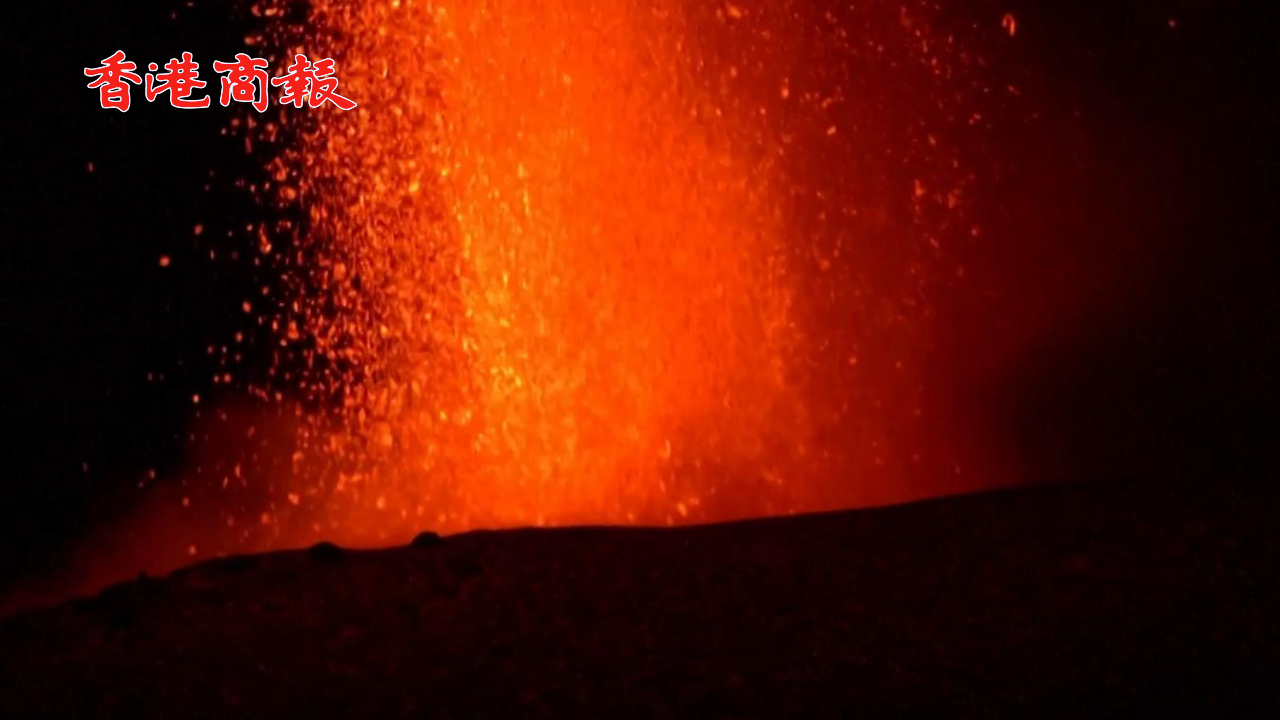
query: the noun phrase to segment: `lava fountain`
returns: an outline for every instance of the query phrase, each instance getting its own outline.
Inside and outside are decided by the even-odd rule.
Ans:
[[[786,481],[806,452],[806,423],[788,362],[797,332],[789,311],[793,292],[779,230],[784,218],[770,156],[752,153],[760,116],[718,104],[712,88],[701,87],[691,21],[677,5],[568,2],[537,4],[357,2],[317,8],[312,52],[337,58],[344,88],[361,103],[354,112],[319,112],[294,151],[279,159],[281,177],[296,176],[308,216],[299,243],[308,253],[305,275],[298,278],[298,332],[312,339],[315,412],[302,432],[290,497],[318,508],[329,535],[386,538],[400,531],[569,522],[660,523],[734,513],[732,495],[750,483],[754,505],[777,513],[796,509]]]
[[[418,532],[546,524],[677,524],[868,506],[1017,482],[1045,471],[1023,472],[1010,383],[1069,324],[1118,297],[1094,277],[1137,278],[1099,249],[1113,238],[1094,224],[1107,213],[1112,163],[1075,94],[1022,51],[1044,26],[986,2],[944,4],[931,0],[546,0],[270,0],[248,8],[246,41],[280,73],[294,53],[335,60],[339,91],[358,107],[243,109],[227,132],[241,134],[253,168],[234,182],[262,202],[246,219],[221,207],[194,231],[203,253],[231,270],[238,331],[207,344],[215,387],[196,387],[182,466],[150,471],[134,518],[104,528],[84,552],[98,576],[166,569],[201,557],[293,547],[321,540],[364,546],[404,542]]]
[[[910,426],[922,416],[922,374],[929,345],[929,285],[963,276],[955,240],[977,237],[963,202],[975,181],[966,157],[985,128],[975,59],[955,35],[931,28],[940,11],[927,3],[823,9],[822,3],[557,2],[522,3],[322,0],[300,12],[286,4],[259,10],[280,58],[299,52],[335,59],[343,94],[359,102],[354,111],[281,109],[279,121],[243,125],[267,140],[292,137],[288,149],[271,157],[263,195],[290,220],[257,240],[279,260],[287,289],[271,321],[281,348],[269,381],[252,389],[288,408],[297,436],[288,470],[258,471],[269,496],[236,527],[240,545],[272,547],[324,538],[363,544],[403,540],[424,527],[445,531],[530,524],[699,522],[850,506],[907,497],[897,477],[925,451]],[[952,470],[945,448],[931,459]]]

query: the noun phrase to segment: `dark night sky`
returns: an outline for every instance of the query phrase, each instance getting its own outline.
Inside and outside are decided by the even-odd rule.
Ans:
[[[200,223],[210,235],[256,218],[250,201],[231,187],[227,177],[253,177],[239,139],[219,134],[233,114],[215,103],[209,110],[179,111],[162,100],[148,105],[137,87],[129,113],[102,110],[82,71],[119,48],[145,72],[147,64],[192,51],[204,64],[202,77],[217,96],[217,78],[207,66],[208,58],[242,46],[248,22],[229,15],[226,3],[149,3],[74,3],[54,9],[37,3],[9,7],[21,16],[5,23],[18,81],[14,94],[25,97],[4,136],[6,172],[3,207],[6,241],[1,322],[4,373],[16,381],[4,385],[2,406],[7,426],[0,516],[5,550],[0,581],[39,568],[95,524],[128,504],[130,489],[149,468],[164,468],[180,457],[192,410],[191,393],[209,394],[207,344],[231,334],[240,300],[256,282],[252,274],[225,262],[209,262],[192,229]],[[162,254],[173,258],[170,268],[158,267]]]
[[[0,275],[0,408],[6,427],[0,449],[0,587],[55,561],[87,528],[127,506],[130,489],[148,468],[170,466],[181,459],[193,392],[209,393],[205,346],[235,331],[240,298],[263,281],[247,268],[207,261],[191,230],[199,222],[211,235],[255,219],[255,209],[224,180],[257,172],[234,138],[219,135],[232,112],[221,108],[186,112],[136,99],[128,115],[101,109],[81,70],[119,48],[140,64],[190,51],[204,62],[242,49],[247,20],[228,16],[227,3],[203,1],[171,21],[168,1],[9,4],[4,25],[6,125],[0,144],[4,165]],[[1059,84],[1103,125],[1113,119],[1118,132],[1106,144],[1118,153],[1104,190],[1134,193],[1143,217],[1098,217],[1098,223],[1128,223],[1129,244],[1111,244],[1114,233],[1085,237],[1061,258],[1087,279],[1094,258],[1153,268],[1141,301],[1085,311],[991,395],[991,414],[1009,430],[1010,449],[1050,468],[1045,479],[1185,479],[1215,483],[1268,481],[1276,466],[1276,283],[1270,248],[1276,237],[1275,12],[1268,3],[1131,0],[1089,3],[972,0],[954,4],[992,15],[1012,11],[1036,38],[1004,61],[1024,63],[1048,86]],[[958,360],[980,310],[959,302],[949,307],[951,336],[942,338],[939,364]],[[1029,258],[1007,249],[988,258],[990,266],[1013,272]],[[156,258],[168,254],[174,264],[161,272]],[[1161,27],[1163,17],[1179,18],[1173,32]],[[166,376],[163,383],[147,382],[148,372]]]

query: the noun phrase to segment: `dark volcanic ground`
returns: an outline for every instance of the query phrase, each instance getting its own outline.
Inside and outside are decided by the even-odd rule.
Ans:
[[[993,493],[883,509],[670,530],[595,528],[474,533],[383,551],[343,551],[333,547],[208,562],[168,576],[120,585],[92,598],[20,616],[0,624],[0,714],[132,717],[265,716],[391,716],[790,717],[843,711],[863,718],[908,714],[1131,717],[1136,710],[1239,716],[1266,715],[1279,694],[1280,660],[1277,500],[1272,494],[1161,488],[1083,486]]]

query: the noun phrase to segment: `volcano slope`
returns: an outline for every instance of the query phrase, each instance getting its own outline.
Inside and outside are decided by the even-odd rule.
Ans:
[[[1081,485],[996,492],[887,508],[673,529],[581,528],[479,532],[444,538],[425,533],[410,546],[360,552],[323,544],[308,550],[229,558],[199,564],[160,579],[141,577],[88,598],[16,616],[0,625],[0,715],[8,717],[401,716],[786,717],[843,711],[868,717],[910,714],[1060,716],[1131,714],[1136,711],[1256,714],[1274,706],[1280,658],[1277,503],[1275,494],[1200,488]]]

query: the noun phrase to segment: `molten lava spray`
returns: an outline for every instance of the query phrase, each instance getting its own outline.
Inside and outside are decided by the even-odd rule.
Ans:
[[[822,8],[822,3],[731,3],[559,0],[540,2],[319,0],[299,20],[289,4],[264,9],[274,65],[298,52],[335,59],[340,92],[358,103],[357,109],[283,109],[278,121],[246,125],[261,141],[293,140],[269,162],[271,179],[257,189],[292,221],[257,241],[282,269],[287,289],[269,320],[280,346],[270,381],[253,388],[259,396],[289,408],[298,429],[289,469],[246,470],[269,496],[223,506],[242,543],[267,547],[325,538],[360,544],[402,540],[425,527],[444,531],[523,524],[692,522],[850,506],[905,497],[899,477],[923,452],[908,426],[922,416],[922,359],[928,351],[929,284],[965,273],[944,244],[975,236],[961,201],[972,184],[962,135],[982,132],[974,59],[954,36],[931,30],[929,3]]]
[[[664,522],[703,517],[721,493],[758,492],[751,504],[780,513],[794,509],[785,478],[806,451],[806,425],[788,366],[796,328],[788,313],[792,294],[779,234],[783,211],[770,158],[748,152],[760,130],[752,113],[721,105],[697,78],[695,39],[680,8],[569,1],[531,4],[366,2],[320,5],[314,53],[337,58],[343,90],[360,102],[355,112],[320,112],[282,168],[297,167],[308,219],[304,244],[312,253],[300,289],[301,331],[313,338],[318,411],[303,432],[292,496],[319,506],[332,532],[376,534],[417,529],[576,522]]]
[[[248,7],[246,41],[280,73],[294,53],[334,59],[340,92],[359,106],[245,111],[231,123],[257,168],[235,181],[262,202],[251,222],[211,217],[194,230],[210,260],[251,284],[230,310],[244,320],[232,338],[209,338],[214,387],[195,388],[186,466],[149,473],[138,515],[86,552],[102,576],[166,569],[203,557],[332,541],[359,546],[403,542],[418,532],[534,524],[687,523],[881,504],[1008,483],[1023,476],[1010,383],[1089,302],[1104,307],[1096,276],[1107,235],[1093,225],[1115,163],[1095,146],[1077,98],[1027,66],[1025,49],[1045,28],[984,1],[940,4],[934,0],[268,0]]]

